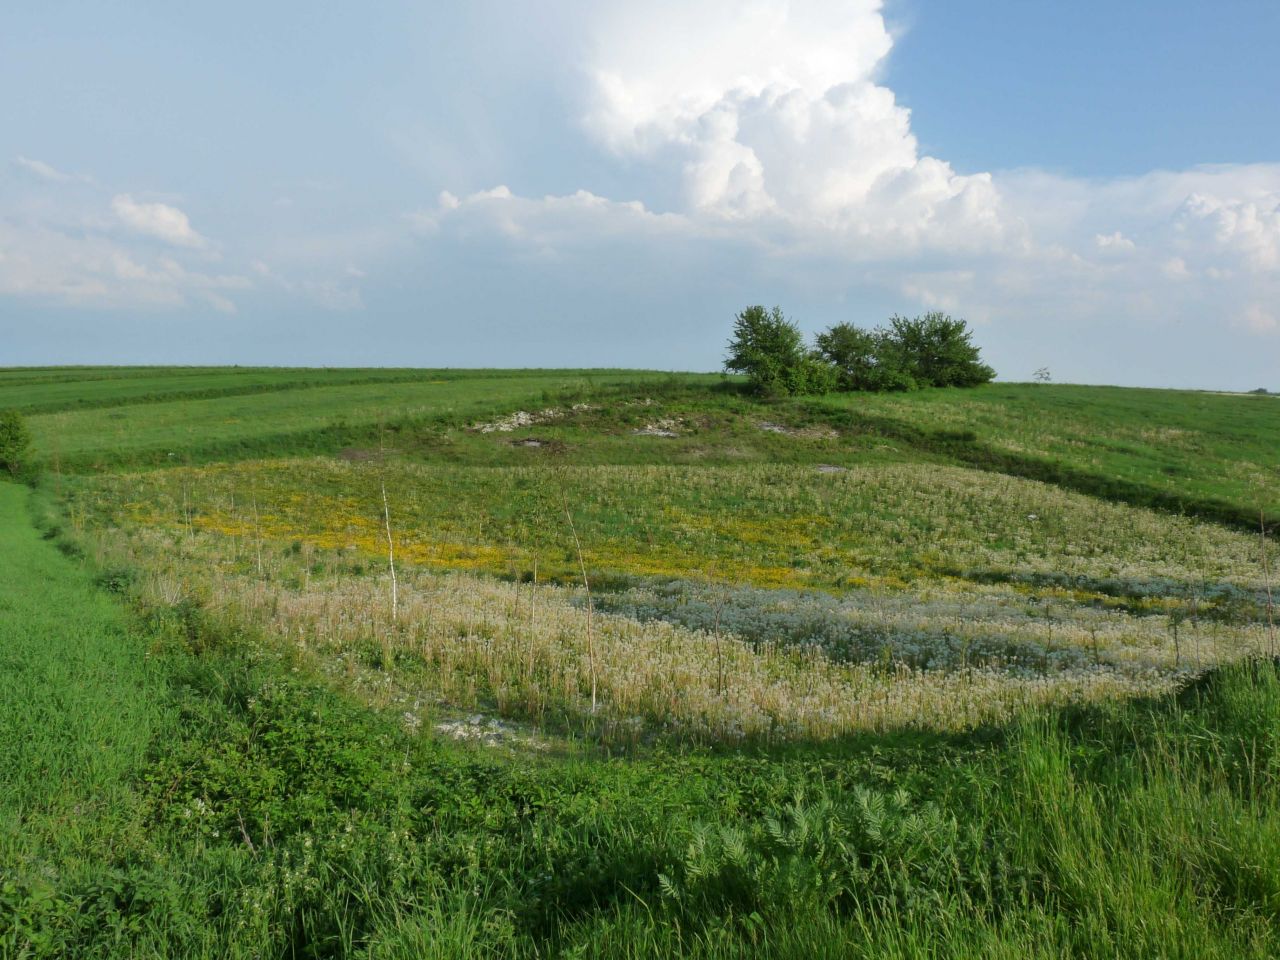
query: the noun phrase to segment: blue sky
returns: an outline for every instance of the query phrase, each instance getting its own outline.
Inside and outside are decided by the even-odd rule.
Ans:
[[[885,81],[913,112],[913,127],[925,152],[948,159],[959,171],[994,170],[1032,166],[1085,177],[1137,176],[1155,169],[1183,169],[1205,163],[1253,163],[1280,160],[1280,124],[1276,124],[1280,71],[1274,40],[1280,30],[1280,5],[1271,0],[1230,0],[1211,6],[1197,0],[1077,0],[1065,2],[913,0],[888,6],[888,18],[905,29],[888,62]]]
[[[1007,380],[1048,365],[1057,380],[1235,389],[1280,385],[1280,64],[1269,45],[1280,32],[1280,5],[1271,2],[1075,4],[917,0],[618,2],[472,3],[454,11],[421,4],[47,2],[0,13],[0,364],[79,362],[613,366],[716,369],[734,312],[749,303],[778,303],[807,330],[939,308],[970,320],[986,356]]]

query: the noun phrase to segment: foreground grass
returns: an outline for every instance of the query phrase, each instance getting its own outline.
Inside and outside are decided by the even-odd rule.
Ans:
[[[93,583],[88,573],[38,535],[28,516],[28,490],[0,482],[0,666],[0,859],[0,953],[53,944],[44,934],[61,886],[91,886],[104,879],[97,865],[140,841],[141,812],[130,785],[144,764],[150,744],[169,723],[162,701],[163,681],[148,660],[146,643],[117,604]]]
[[[0,758],[0,957],[1077,957],[1275,957],[1280,950],[1280,677],[1269,659],[1204,670],[1218,660],[1276,650],[1259,582],[1258,536],[1080,495],[1179,509],[1246,527],[1275,497],[1274,399],[1028,386],[767,404],[686,380],[624,385],[558,371],[337,383],[309,372],[0,370],[0,398],[29,408],[47,465],[75,471],[237,460],[243,464],[56,479],[72,509],[40,538],[25,520],[27,492],[0,487],[0,731],[16,747]],[[823,701],[818,681],[858,676],[890,706],[894,675],[970,676],[974,665],[1071,685],[1077,671],[1153,669],[1163,695],[1064,707],[1058,697],[1024,698],[1008,713],[983,704],[943,724],[915,709],[878,719],[840,688]],[[739,679],[780,695],[761,707],[769,733],[731,749],[672,734],[671,717],[740,734],[742,720],[713,712],[744,701]],[[540,722],[493,746],[452,741],[460,706]],[[402,568],[400,620],[388,631],[383,481],[401,564],[472,570],[443,578]],[[575,582],[580,537],[588,570],[614,576],[584,643],[583,606]],[[614,738],[607,726],[648,712],[652,735]],[[776,716],[815,708],[778,743]],[[647,701],[609,702],[641,681]],[[317,453],[337,458],[272,462],[257,458]],[[835,662],[790,647],[821,647]]]
[[[287,649],[191,600],[133,615],[90,585],[87,574],[24,526],[24,493],[2,488],[0,524],[16,561],[5,569],[5,731],[35,739],[35,751],[4,767],[0,957],[974,957],[1271,957],[1280,947],[1280,676],[1268,661],[1223,669],[1172,697],[1042,713],[1011,727],[959,736],[905,734],[745,752],[655,749],[609,758],[587,745],[567,743],[539,752],[466,749],[363,705],[315,676]],[[62,667],[62,663],[110,664],[105,671]],[[129,574],[118,570],[103,581],[121,588]]]

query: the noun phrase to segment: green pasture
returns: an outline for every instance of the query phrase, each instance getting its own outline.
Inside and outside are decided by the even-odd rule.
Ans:
[[[245,451],[270,454],[319,449],[330,452],[347,442],[376,443],[387,427],[436,420],[461,422],[473,417],[552,402],[562,396],[586,396],[613,383],[645,376],[634,372],[554,371],[519,376],[442,374],[435,378],[295,388],[208,398],[162,400],[35,415],[29,418],[40,456],[52,465],[81,470],[117,464],[154,465],[244,455]]]
[[[820,404],[870,419],[882,418],[929,432],[948,431],[971,434],[977,445],[1016,457],[1063,464],[1082,473],[1137,485],[1185,499],[1212,498],[1236,505],[1243,512],[1280,514],[1280,400],[1277,396],[1069,385],[994,384],[975,390],[930,390],[904,394],[849,394],[824,397]]]
[[[14,408],[26,413],[43,413],[187,399],[205,399],[290,389],[361,384],[412,382],[426,383],[483,377],[508,379],[545,378],[548,374],[564,377],[600,375],[607,377],[645,375],[637,371],[507,370],[498,371],[407,368],[288,368],[216,367],[124,368],[39,368],[0,370],[0,408]]]

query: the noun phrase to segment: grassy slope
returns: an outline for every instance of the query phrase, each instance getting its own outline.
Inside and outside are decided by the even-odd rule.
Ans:
[[[337,451],[345,447],[376,445],[383,426],[394,434],[387,443],[411,457],[484,465],[529,463],[530,452],[507,441],[532,438],[548,441],[541,455],[567,451],[574,463],[690,463],[928,461],[947,462],[1044,480],[1106,498],[1190,513],[1248,528],[1261,510],[1280,518],[1280,405],[1274,397],[1122,388],[999,384],[975,390],[931,390],[899,395],[834,395],[813,401],[761,405],[727,391],[707,389],[717,378],[685,375],[676,380],[642,372],[576,371],[152,370],[92,368],[80,371],[0,371],[0,405],[48,411],[30,418],[42,454],[69,469],[190,462]],[[597,410],[506,434],[469,436],[457,428],[499,412],[564,402],[556,398],[596,401]],[[834,426],[837,439],[787,437],[759,429],[761,421]],[[633,430],[669,418],[684,418],[677,438],[636,438]],[[658,401],[649,407],[622,403],[649,393]],[[612,396],[611,389],[629,381],[635,387]]]
[[[523,406],[536,406],[560,395],[585,395],[607,384],[665,375],[590,371],[534,371],[515,376],[474,371],[429,379],[270,389],[256,393],[207,396],[207,387],[179,399],[160,399],[140,404],[123,400],[115,405],[34,415],[30,419],[39,455],[68,469],[94,469],[114,465],[164,464],[170,462],[296,452],[333,452],[349,444],[376,443],[381,426],[442,421],[459,423]]]
[[[396,445],[413,457],[479,465],[539,462],[560,455],[572,463],[627,464],[859,463],[895,461],[948,463],[1040,480],[1105,499],[1189,514],[1256,532],[1260,510],[1271,524],[1280,523],[1280,405],[1274,397],[1100,387],[994,385],[974,390],[931,390],[895,395],[851,394],[763,404],[724,389],[689,388],[676,382],[667,388],[603,398],[597,409],[507,434],[467,435],[448,431],[407,429]],[[676,437],[636,437],[635,430],[666,423]],[[513,447],[512,440],[543,440],[542,448]],[[793,427],[790,434],[775,432],[778,427]]]
[[[886,420],[890,429],[897,423],[926,432],[972,433],[974,450],[951,449],[965,462],[1001,469],[998,456],[984,456],[983,447],[1016,460],[1058,464],[1077,473],[1101,478],[1119,488],[1127,485],[1175,500],[1217,501],[1238,508],[1241,516],[1256,519],[1260,510],[1280,518],[1280,401],[1274,397],[1183,391],[1084,386],[997,384],[975,390],[931,390],[899,395],[847,395],[824,398],[821,405],[846,410],[871,421]]]
[[[58,886],[81,884],[120,849],[136,846],[141,828],[138,801],[130,786],[152,741],[168,722],[159,698],[160,681],[147,658],[146,644],[119,606],[94,585],[88,573],[40,537],[29,519],[26,488],[0,482],[0,661],[0,831],[0,957],[30,934],[38,943],[47,909]]]

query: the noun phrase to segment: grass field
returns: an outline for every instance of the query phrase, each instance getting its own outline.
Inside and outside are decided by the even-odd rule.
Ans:
[[[303,377],[293,377],[288,370],[231,375],[227,390],[209,386],[217,377],[160,377],[94,381],[86,396],[97,396],[87,410],[69,400],[64,381],[56,385],[63,409],[31,416],[41,456],[68,469],[97,469],[110,465],[151,465],[286,451],[330,452],[348,443],[376,443],[388,424],[415,425],[459,422],[518,406],[543,403],[552,398],[585,396],[612,383],[645,376],[634,372],[531,371],[526,375],[432,372],[412,377],[402,372],[377,378],[364,370],[345,375],[356,382],[343,382],[340,376],[319,377],[319,371],[302,371]],[[19,395],[25,389],[17,385],[6,388]]]
[[[21,744],[0,770],[0,957],[846,957],[1270,957],[1280,952],[1280,679],[1273,596],[1276,546],[1247,518],[1280,513],[1280,410],[1270,397],[1027,385],[764,404],[716,378],[615,371],[334,371],[56,368],[0,371],[0,402],[28,410],[44,471],[33,490],[0,484],[3,566],[0,731]]]
[[[1275,396],[1103,387],[995,384],[978,391],[927,391],[897,396],[845,396],[834,403],[863,415],[882,416],[925,428],[972,432],[979,443],[1004,453],[1067,464],[1081,471],[1191,499],[1201,497],[1239,505],[1241,510],[1280,516],[1280,461],[1273,440],[1280,418],[1280,400]]]

